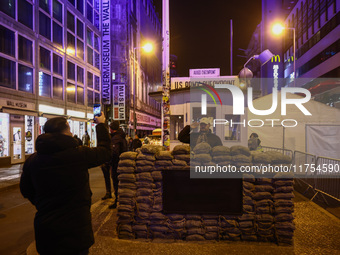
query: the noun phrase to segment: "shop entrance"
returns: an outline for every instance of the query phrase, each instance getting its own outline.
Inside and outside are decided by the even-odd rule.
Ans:
[[[21,121],[21,117],[22,117],[23,120],[23,116],[20,116],[16,121],[13,121],[12,116],[11,117],[11,126],[10,130],[11,148],[11,164],[23,163],[25,160],[25,135],[24,122]]]

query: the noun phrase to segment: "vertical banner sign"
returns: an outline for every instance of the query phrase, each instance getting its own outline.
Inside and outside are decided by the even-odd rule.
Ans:
[[[170,43],[169,20],[169,0],[163,0],[162,5],[162,18],[163,16],[162,25],[163,46],[162,65],[162,69],[163,67],[162,73],[163,85],[162,104],[162,138],[163,146],[168,150],[170,150],[170,51]]]
[[[111,75],[110,48],[110,0],[103,0],[102,3],[102,103],[105,104],[111,104],[111,97],[110,99],[111,91]]]
[[[123,84],[119,84],[121,85],[113,85],[113,119],[116,120],[125,120],[125,85]]]

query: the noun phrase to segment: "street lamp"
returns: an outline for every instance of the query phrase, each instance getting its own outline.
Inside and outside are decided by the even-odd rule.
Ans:
[[[248,77],[248,79],[253,77],[253,74],[251,70],[246,67],[246,66],[251,60],[256,59],[260,61],[262,66],[268,62],[274,55],[273,53],[272,53],[267,49],[262,52],[262,53],[258,55],[254,55],[250,58],[247,61],[244,65],[244,67],[239,73],[239,78],[242,78],[246,80]],[[247,82],[246,81],[244,86],[242,87],[247,86]]]
[[[278,35],[282,34],[283,30],[292,30],[293,32],[293,61],[294,59],[293,66],[293,70],[294,88],[296,84],[295,82],[296,74],[296,39],[296,33],[295,28],[286,27],[284,26],[280,23],[277,23],[273,25],[272,30],[273,34]]]
[[[136,88],[135,65],[136,60],[137,62],[136,55],[136,50],[141,48],[142,50],[143,48],[144,52],[148,53],[152,52],[153,48],[153,45],[149,42],[144,45],[145,46],[139,47],[134,47],[133,50],[133,124],[133,137],[135,136],[136,132],[137,125],[136,120],[137,120],[136,115]]]

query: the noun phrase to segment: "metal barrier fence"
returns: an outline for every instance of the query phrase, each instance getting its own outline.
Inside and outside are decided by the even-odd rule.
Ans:
[[[319,193],[325,194],[339,201],[340,201],[340,160],[331,158],[323,157],[317,157],[316,167],[322,171],[316,171],[316,175],[315,180],[316,180],[315,187],[315,191],[317,192],[312,199]]]
[[[279,152],[292,158],[293,160],[294,154],[292,150],[291,150],[279,148],[264,146],[262,146],[263,151],[274,151]]]
[[[295,166],[301,166],[303,172],[301,174],[297,173],[295,175],[296,180],[299,182],[303,182],[307,187],[305,191],[302,193],[304,194],[309,190],[313,190],[314,194],[315,192],[315,187],[316,183],[315,176],[315,172],[310,172],[309,167],[312,164],[316,164],[317,158],[315,155],[298,151],[294,151],[294,160],[292,161]]]
[[[299,182],[303,182],[308,188],[304,191],[304,195],[308,190],[312,190],[315,193],[311,199],[312,200],[320,193],[327,204],[327,201],[324,196],[324,194],[340,202],[340,159],[336,159],[324,157],[318,157],[315,155],[298,151],[294,151],[285,149],[272,147],[262,146],[264,151],[276,151],[288,156],[292,157],[292,163],[297,167],[302,167],[302,174],[295,173],[295,179]],[[315,166],[315,169],[321,169],[321,171],[316,171],[311,169],[311,165]],[[325,168],[328,168],[327,172]],[[322,171],[323,168],[326,171]]]

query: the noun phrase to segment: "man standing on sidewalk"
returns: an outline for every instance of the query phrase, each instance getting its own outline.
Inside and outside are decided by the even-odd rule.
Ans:
[[[40,135],[36,141],[36,146],[37,152],[31,155],[25,162],[20,182],[20,190],[24,197],[29,199],[32,204],[36,206],[37,211],[34,222],[36,244],[37,250],[41,255],[47,254],[51,255],[56,254],[88,254],[88,250],[94,244],[94,238],[91,221],[91,215],[90,211],[92,194],[89,184],[89,174],[88,169],[102,164],[110,159],[111,151],[111,147],[110,138],[103,113],[100,117],[96,117],[97,127],[96,125],[98,146],[95,148],[91,148],[84,146],[78,146],[77,142],[72,136],[69,125],[66,119],[62,117],[53,118],[47,121],[44,127],[45,134]]]

